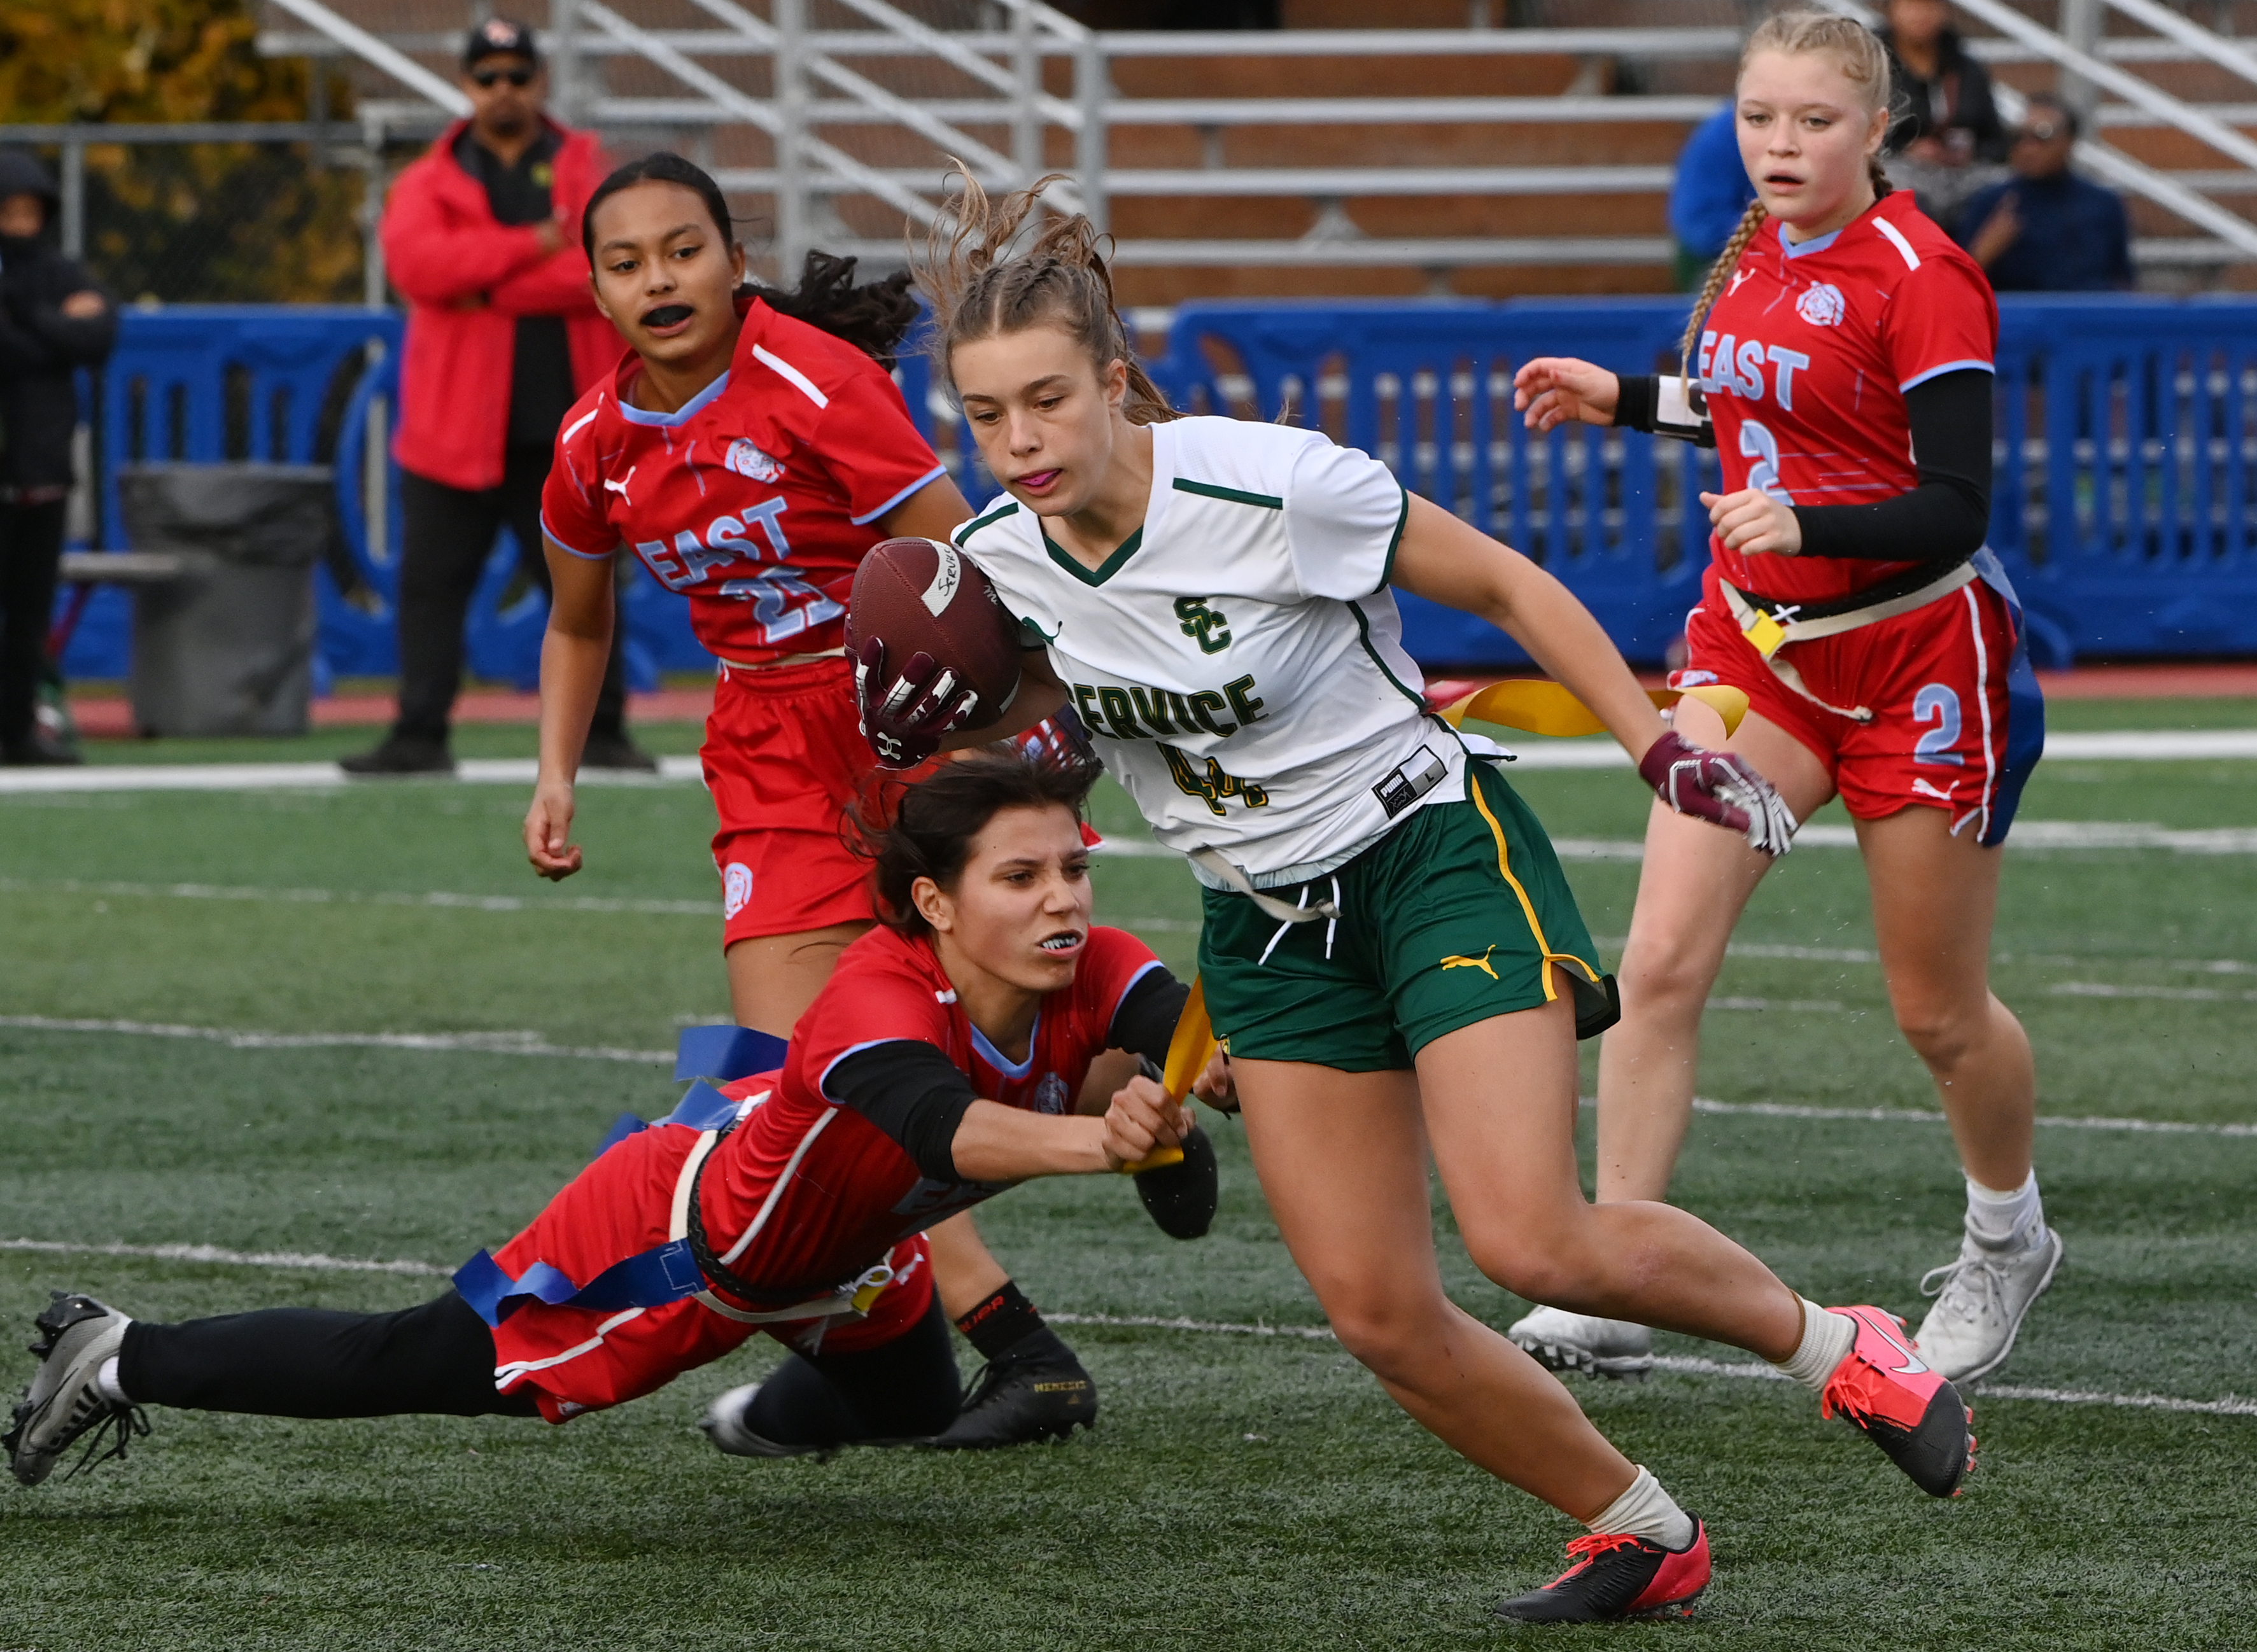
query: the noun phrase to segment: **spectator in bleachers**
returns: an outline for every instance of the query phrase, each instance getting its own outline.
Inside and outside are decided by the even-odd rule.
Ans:
[[[80,418],[74,374],[105,361],[117,336],[116,309],[80,264],[52,245],[51,229],[60,208],[57,188],[43,165],[29,152],[0,151],[0,761],[11,765],[75,764],[79,757],[37,727],[36,705],[72,488],[74,434]]]
[[[1678,158],[1668,201],[1668,221],[1677,244],[1674,272],[1679,291],[1698,290],[1709,267],[1738,226],[1756,193],[1738,149],[1736,103],[1730,100],[1693,131]]]
[[[2009,157],[2013,176],[1970,198],[1954,236],[1985,268],[1996,291],[2101,291],[2129,288],[2133,283],[2126,210],[2116,193],[2075,175],[2069,165],[2080,125],[2072,109],[2053,94],[2031,95],[2023,123],[2014,136]]]
[[[400,692],[398,720],[382,745],[343,762],[348,772],[364,774],[450,771],[449,720],[462,676],[464,618],[501,526],[513,530],[525,579],[549,589],[538,509],[559,423],[583,389],[619,358],[619,335],[594,307],[577,220],[608,166],[593,136],[566,130],[543,114],[546,79],[529,27],[495,17],[472,28],[464,49],[461,84],[473,108],[394,183],[380,228],[389,277],[409,303],[395,459],[403,471],[404,545],[399,601]],[[582,766],[653,769],[656,764],[626,737],[622,628],[618,629]]]
[[[1964,48],[1945,0],[1888,0],[1879,33],[1892,57],[1893,101],[1902,111],[1892,127],[1886,145],[1891,180],[1914,190],[1923,210],[1939,223],[1951,223],[1970,194],[1996,180],[1998,165],[2006,159],[2007,141],[1987,72]]]

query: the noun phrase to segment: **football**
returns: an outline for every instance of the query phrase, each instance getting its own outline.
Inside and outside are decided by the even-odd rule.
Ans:
[[[897,676],[920,651],[955,674],[978,695],[968,726],[983,727],[999,717],[1015,697],[1019,683],[1021,651],[1016,624],[1002,608],[987,577],[953,546],[918,537],[898,537],[878,543],[862,559],[853,582],[846,625],[850,656],[874,637],[884,642],[887,676]]]

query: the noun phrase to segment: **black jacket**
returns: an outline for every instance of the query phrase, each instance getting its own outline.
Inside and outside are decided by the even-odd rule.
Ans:
[[[115,303],[106,300],[101,314],[81,319],[64,315],[61,302],[74,293],[99,289],[78,262],[61,256],[42,237],[0,237],[0,485],[20,487],[66,485],[74,480],[71,460],[72,434],[80,417],[74,373],[80,368],[99,368],[115,343],[117,322]],[[35,193],[47,203],[47,222],[53,223],[60,202],[53,185],[37,159],[23,152],[0,152],[0,196]]]
[[[1897,56],[1887,29],[1876,31],[1890,50],[1893,93],[1903,111],[1892,126],[1886,143],[1890,153],[1900,152],[1908,143],[1923,137],[1941,137],[1949,128],[1965,129],[1973,138],[1974,158],[1994,162],[2005,159],[2009,144],[1992,94],[1991,80],[1982,63],[1968,54],[1956,32],[1946,29],[1938,40],[1938,69],[1933,81],[1914,74]]]

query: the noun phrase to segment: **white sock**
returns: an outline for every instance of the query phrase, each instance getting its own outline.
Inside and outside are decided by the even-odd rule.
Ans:
[[[1632,1484],[1616,1500],[1585,1524],[1595,1535],[1630,1535],[1654,1542],[1673,1551],[1682,1550],[1692,1542],[1694,1524],[1645,1467],[1639,1466]]]
[[[1857,1324],[1846,1316],[1836,1314],[1807,1299],[1798,1298],[1804,1314],[1801,1337],[1793,1354],[1785,1361],[1772,1362],[1777,1368],[1814,1391],[1819,1391],[1854,1346]]]
[[[1967,1180],[1968,1227],[1975,1236],[1995,1246],[2019,1237],[2027,1244],[2037,1244],[2045,1237],[2042,1204],[2034,1169],[2019,1189],[2005,1193],[1985,1187],[1970,1178]]]
[[[120,1386],[118,1376],[119,1357],[113,1354],[103,1361],[97,1373],[96,1385],[103,1398],[114,1403],[131,1404],[131,1401]]]

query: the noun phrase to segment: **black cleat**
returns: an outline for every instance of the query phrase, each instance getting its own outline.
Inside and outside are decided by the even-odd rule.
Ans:
[[[1099,1411],[1095,1385],[1070,1348],[1047,1326],[1029,1333],[984,1367],[951,1427],[923,1444],[942,1450],[983,1450],[1068,1437],[1075,1427],[1093,1427]]]
[[[1207,1233],[1219,1207],[1218,1163],[1213,1143],[1204,1130],[1195,1126],[1181,1142],[1184,1158],[1176,1164],[1139,1173],[1131,1177],[1144,1207],[1161,1231],[1178,1239],[1195,1239]]]
[[[364,777],[415,774],[453,773],[456,766],[445,741],[394,734],[372,749],[339,759],[338,766],[347,774]]]
[[[1689,1618],[1710,1578],[1710,1557],[1704,1528],[1696,1518],[1693,1538],[1684,1549],[1672,1551],[1650,1540],[1624,1535],[1583,1536],[1567,1545],[1574,1564],[1550,1585],[1499,1602],[1494,1609],[1497,1616],[1520,1622],[1585,1622]]]
[[[635,745],[626,734],[591,733],[583,748],[580,768],[653,773],[660,772],[660,759]]]

